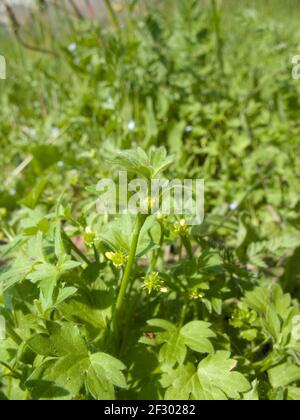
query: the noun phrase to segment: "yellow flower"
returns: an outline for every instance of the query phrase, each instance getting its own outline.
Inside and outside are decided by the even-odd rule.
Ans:
[[[187,224],[185,219],[181,219],[180,221],[175,223],[174,228],[174,233],[181,236],[186,236],[188,234],[189,226]]]
[[[199,291],[198,289],[195,289],[191,291],[190,296],[189,294],[190,299],[195,300],[201,300],[205,295],[204,293]]]
[[[160,273],[154,272],[152,273],[151,273],[144,279],[143,288],[145,290],[150,294],[154,291],[163,293],[167,293],[168,292],[168,288],[164,286],[164,282],[160,279],[159,274]]]
[[[82,269],[85,270],[89,267],[88,266],[87,262],[83,262],[81,265]]]
[[[121,251],[116,251],[118,252],[106,252],[105,255],[108,260],[112,262],[115,267],[120,268],[126,265],[128,258],[126,254]]]
[[[5,366],[3,370],[5,375],[7,376],[11,376],[13,372],[12,371],[10,368],[6,367]]]
[[[90,247],[94,245],[95,241],[95,234],[91,229],[90,227],[86,227],[85,231],[83,236],[85,244]]]

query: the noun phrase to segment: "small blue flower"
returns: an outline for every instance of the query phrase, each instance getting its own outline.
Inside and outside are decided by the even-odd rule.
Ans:
[[[77,48],[77,44],[76,43],[72,43],[68,46],[68,50],[71,52],[75,52]]]
[[[231,208],[229,209],[233,211],[236,210],[239,206],[238,202],[232,202],[229,207]]]

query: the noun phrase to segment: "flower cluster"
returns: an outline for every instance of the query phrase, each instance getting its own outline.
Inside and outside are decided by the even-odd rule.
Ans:
[[[175,223],[174,228],[174,233],[177,235],[183,236],[187,236],[189,230],[189,226],[187,224],[185,219],[181,219],[180,221]]]
[[[91,229],[90,227],[86,227],[83,237],[85,243],[88,247],[92,247],[94,245],[96,236],[95,235],[95,234]]]
[[[167,287],[165,287],[164,282],[159,276],[159,273],[155,272],[151,273],[144,279],[143,288],[145,290],[150,294],[155,291],[156,292],[167,293],[168,291]]]
[[[120,268],[125,266],[128,260],[128,256],[122,251],[120,250],[116,252],[106,252],[105,255],[108,260],[112,262],[115,267]]]
[[[195,300],[200,300],[206,295],[202,292],[201,292],[197,289],[193,289],[190,293],[189,295],[190,299]]]

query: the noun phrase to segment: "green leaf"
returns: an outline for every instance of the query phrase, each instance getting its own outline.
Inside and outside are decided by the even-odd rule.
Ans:
[[[163,172],[172,164],[174,160],[172,156],[168,156],[166,150],[163,146],[159,148],[151,148],[150,151],[150,160],[152,168],[152,175],[151,173],[152,178],[156,178],[157,177]]]
[[[165,395],[165,400],[189,400],[192,392],[193,380],[196,370],[193,364],[189,363],[190,364],[180,366],[176,369],[169,371],[162,376],[161,382],[163,387],[167,389]]]
[[[118,152],[112,162],[122,169],[143,177],[150,179],[151,177],[151,164],[149,158],[143,149],[139,148],[135,149],[125,150]]]
[[[181,399],[186,400],[190,399],[205,400],[215,400],[240,399],[242,395],[250,391],[251,386],[244,376],[238,372],[232,372],[236,365],[236,361],[230,358],[230,353],[223,351],[218,351],[216,354],[208,356],[199,363],[197,371],[191,363],[181,366],[174,370],[170,370],[163,375],[161,382],[163,387],[167,388],[165,399]]]
[[[124,250],[129,251],[130,241],[132,234],[134,224],[133,223],[133,218],[128,214],[124,214],[105,226],[104,226],[99,235],[101,239],[111,246],[115,251],[120,250]]]
[[[173,162],[173,158],[167,155],[167,150],[163,147],[158,148],[152,147],[150,150],[149,155],[141,148],[126,150],[117,153],[116,157],[112,161],[122,169],[133,173],[136,175],[141,176],[149,180],[153,178],[157,177],[169,167]]]
[[[81,388],[85,382],[94,398],[99,399],[114,398],[114,386],[125,388],[126,384],[125,378],[122,372],[125,368],[124,364],[110,355],[103,353],[98,353],[90,354],[85,342],[81,336],[78,327],[73,324],[60,325],[56,323],[50,322],[46,324],[50,335],[43,334],[37,335],[31,338],[28,342],[29,347],[35,352],[44,356],[52,356],[52,360],[47,360],[37,367],[27,381],[27,386],[33,389],[33,395],[42,399],[54,399],[75,398],[79,393]]]
[[[34,160],[40,168],[43,171],[62,159],[62,155],[61,151],[57,146],[48,144],[41,144],[36,146],[32,148],[32,153],[35,159]]]
[[[62,356],[74,353],[85,355],[89,354],[84,341],[80,334],[79,328],[76,325],[69,323],[61,325],[57,323],[53,322],[47,322],[47,328],[49,332],[49,342],[51,342],[56,350],[56,356]]]
[[[273,388],[283,387],[300,380],[300,367],[297,366],[290,362],[287,362],[270,369],[268,372],[269,379],[271,384]]]
[[[78,289],[74,287],[65,287],[59,290],[57,298],[55,300],[55,306],[58,305],[59,305],[65,301],[76,293]]]
[[[214,349],[211,343],[208,339],[216,336],[210,329],[211,324],[201,321],[192,321],[180,329],[180,334],[184,339],[185,344],[191,349],[198,352],[203,353],[213,353]]]
[[[105,226],[103,228],[99,234],[99,237],[106,243],[115,251],[121,250],[129,253],[132,235],[134,229],[135,219],[136,216],[133,216],[128,214],[124,214],[117,218],[113,221]],[[139,236],[139,240],[137,250],[137,256],[140,257],[150,250],[157,246],[152,239],[150,235],[150,231],[157,223],[155,216],[148,216],[142,228]]]
[[[43,309],[45,310],[49,308],[55,304],[56,299],[53,300],[54,289],[57,285],[58,281],[62,275],[66,272],[75,268],[81,264],[79,262],[68,260],[64,261],[58,263],[56,266],[46,262],[40,263],[34,265],[34,270],[25,277],[33,283],[37,283],[39,288],[41,291],[41,301]]]
[[[82,323],[99,333],[99,331],[107,327],[108,320],[111,315],[111,307],[113,303],[114,296],[113,293],[104,291],[96,291],[88,296],[82,293],[77,293],[77,295],[61,305],[60,310],[65,318],[69,321],[73,321]]]
[[[48,321],[47,324],[47,334],[38,334],[30,338],[27,343],[35,353],[45,356],[61,357],[73,353],[77,353],[87,355],[88,353],[85,343],[81,336],[78,328],[76,325],[69,323],[61,325],[57,323]]]
[[[35,225],[28,227],[24,229],[24,235],[28,236],[32,236],[37,234],[38,233],[47,233],[49,229],[49,223],[47,219],[45,218],[43,218],[37,222]]]
[[[52,280],[55,282],[59,274],[57,267],[49,263],[39,263],[34,266],[34,271],[27,276],[27,280],[28,278],[32,283],[36,283],[45,281],[47,283]]]
[[[252,389],[244,394],[243,396],[243,400],[250,400],[254,401],[259,400],[258,389],[259,384],[257,380],[254,380],[251,385],[252,385]]]
[[[16,259],[13,263],[3,267],[0,271],[0,285],[2,282],[3,290],[7,290],[10,287],[17,283],[21,282],[26,279],[26,278],[31,271],[33,267],[33,262],[21,256]]]
[[[288,400],[300,401],[300,388],[298,387],[294,387],[290,386],[289,388],[288,386]]]
[[[176,326],[172,323],[163,319],[151,319],[153,320],[148,320],[147,323],[150,326],[152,326],[160,328],[172,333],[176,331]]]
[[[28,339],[27,344],[31,349],[31,350],[40,355],[47,356],[54,356],[58,355],[57,350],[54,346],[50,341],[48,336],[45,334],[38,334]]]
[[[164,367],[173,367],[177,362],[179,365],[183,364],[186,357],[187,351],[184,341],[184,338],[180,336],[180,335],[177,331],[176,333],[170,334],[165,343],[161,348],[159,354],[159,360]]]
[[[267,288],[263,287],[257,287],[257,288],[250,292],[246,293],[245,301],[250,307],[254,309],[258,312],[264,315],[265,315],[270,303],[269,291]]]
[[[180,336],[179,330],[177,329],[175,325],[165,320],[159,319],[148,320],[147,323],[149,326],[154,327],[153,330],[157,331],[157,327],[159,329],[156,333],[156,337],[155,340],[150,340],[144,337],[140,339],[141,344],[142,343],[153,345],[159,345],[163,344],[160,349],[159,356],[159,360],[162,366],[163,367],[168,368],[173,367],[176,363],[183,364],[186,356],[187,351],[186,347],[184,343],[184,338]],[[163,332],[159,332],[162,328]]]
[[[159,353],[159,360],[164,368],[172,368],[177,362],[180,366],[184,363],[187,353],[187,347],[195,351],[202,353],[212,353],[214,350],[209,338],[216,336],[210,329],[210,324],[200,321],[193,321],[187,324],[179,330],[174,324],[162,319],[153,319],[146,322],[149,326],[154,327],[155,336],[154,340],[143,337],[139,342],[152,345],[159,345],[163,344]],[[161,329],[165,331],[160,332]]]
[[[152,248],[152,250],[159,245],[155,243],[150,235],[150,232],[153,227],[158,224],[158,223],[155,216],[154,215],[152,216],[148,216],[140,232],[137,250],[137,257],[141,257],[151,250]]]
[[[275,341],[278,342],[280,337],[281,327],[281,323],[279,317],[277,316],[275,308],[271,306],[269,306],[266,313],[266,328],[274,338]]]
[[[236,366],[236,361],[230,358],[230,353],[225,351],[219,351],[215,354],[207,357],[199,363],[197,371],[197,379],[194,380],[194,387],[195,397],[202,400],[223,400],[228,398],[233,399],[239,399],[242,394],[249,391],[251,387],[249,383],[241,373],[232,371]]]
[[[94,398],[98,400],[111,399],[115,398],[114,390],[114,386],[121,388],[125,388],[127,387],[125,378],[122,371],[127,367],[117,359],[107,354],[103,353],[97,353],[90,356],[90,366],[87,373],[87,385],[90,391]]]
[[[97,400],[111,400],[115,399],[115,393],[113,384],[106,378],[105,373],[100,364],[97,363],[93,365],[91,364],[87,372],[86,383],[88,389],[93,398]]]
[[[21,204],[31,209],[34,209],[37,205],[42,194],[48,182],[48,179],[44,179],[39,182],[29,194],[22,200],[21,199]]]

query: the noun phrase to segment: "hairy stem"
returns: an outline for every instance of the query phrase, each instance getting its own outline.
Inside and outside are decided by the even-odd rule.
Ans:
[[[182,243],[184,246],[190,259],[192,260],[194,257],[193,252],[192,245],[189,238],[185,236],[182,236]]]
[[[90,262],[89,260],[81,250],[76,246],[63,229],[62,230],[62,236],[63,240],[64,240],[69,244],[71,248],[82,260],[88,264],[90,264]]]
[[[179,327],[180,329],[183,325],[187,314],[189,300],[187,294],[184,299],[184,303],[181,310],[180,314],[179,323]]]
[[[121,284],[117,300],[113,317],[112,328],[114,334],[118,337],[119,324],[123,311],[125,300],[126,292],[129,284],[130,278],[136,255],[138,243],[139,238],[141,230],[145,221],[146,217],[145,215],[139,214],[137,218],[132,238],[131,242],[130,251],[128,259],[124,273],[121,282]]]

